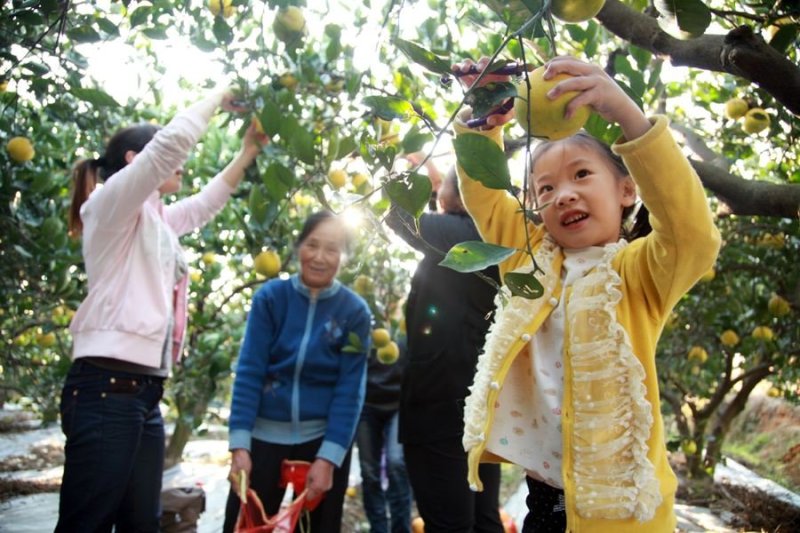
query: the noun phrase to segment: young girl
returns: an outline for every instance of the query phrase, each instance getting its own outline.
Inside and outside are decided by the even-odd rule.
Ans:
[[[164,453],[164,426],[159,407],[165,378],[180,353],[186,321],[187,265],[177,238],[207,223],[224,205],[268,139],[251,125],[236,158],[198,193],[167,206],[161,196],[177,193],[181,186],[183,164],[219,106],[228,111],[239,111],[229,94],[220,91],[178,114],[163,130],[149,123],[128,127],[112,135],[101,158],[83,160],[75,165],[70,230],[74,236],[82,235],[82,248],[89,289],[70,326],[73,339],[73,362],[61,392],[61,423],[66,439],[64,471],[60,494],[58,532],[95,531],[122,531],[155,532],[159,530],[160,498]],[[103,187],[94,187],[99,178],[105,181]]]
[[[672,508],[677,481],[668,464],[659,401],[655,357],[656,341],[673,306],[715,262],[720,243],[701,183],[669,133],[667,119],[661,115],[650,120],[601,68],[562,56],[547,63],[545,80],[563,72],[575,76],[559,82],[547,95],[550,99],[570,90],[580,92],[565,110],[568,117],[581,104],[621,127],[623,135],[610,150],[589,136],[581,135],[543,144],[533,153],[530,188],[541,211],[542,225],[529,224],[526,233],[517,201],[504,192],[486,188],[460,170],[462,196],[485,241],[524,250],[528,236],[545,294],[536,300],[514,297],[504,288],[508,304],[498,306],[466,405],[464,445],[469,455],[469,484],[480,491],[477,469],[481,461],[510,461],[526,468],[529,493],[523,531],[673,532],[676,522]],[[636,204],[637,184],[644,204],[649,208],[652,233],[628,243],[621,239],[625,215]],[[487,130],[477,132],[457,123],[457,133],[480,133],[502,144],[502,124],[511,119],[511,113],[490,116]],[[532,271],[531,257],[521,251],[501,265],[501,273]],[[468,62],[453,68],[464,73],[473,65]],[[508,79],[490,74],[482,82]],[[486,68],[485,58],[478,63],[478,72]],[[477,76],[462,77],[468,85]],[[470,119],[468,109],[460,120]]]

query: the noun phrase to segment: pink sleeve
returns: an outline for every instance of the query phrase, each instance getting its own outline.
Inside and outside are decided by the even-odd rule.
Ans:
[[[222,208],[235,190],[218,174],[197,193],[172,204],[166,207],[164,212],[165,220],[179,237],[209,222]]]

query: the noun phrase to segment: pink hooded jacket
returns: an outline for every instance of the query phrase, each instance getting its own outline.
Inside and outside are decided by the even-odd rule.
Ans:
[[[222,98],[218,95],[202,101],[179,114],[151,140],[131,162],[94,191],[80,209],[83,226],[83,254],[88,280],[88,294],[77,311],[70,325],[73,341],[73,359],[89,356],[101,356],[155,368],[160,368],[171,313],[174,318],[173,335],[173,362],[180,353],[186,322],[187,276],[175,284],[177,238],[207,223],[223,206],[234,190],[218,175],[198,193],[167,206],[162,203],[158,189],[186,160],[190,151],[207,128],[209,121]]]

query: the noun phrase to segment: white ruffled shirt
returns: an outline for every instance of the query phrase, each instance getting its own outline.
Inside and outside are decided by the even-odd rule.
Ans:
[[[528,475],[557,488],[563,488],[562,467],[562,450],[563,444],[561,419],[564,384],[563,352],[566,310],[563,297],[530,342],[531,351],[520,356],[528,358],[534,387],[527,400],[530,406],[531,420],[525,421],[519,419],[520,414],[513,411],[506,417],[502,416],[502,410],[494,411],[497,417],[488,446],[489,451],[524,467]],[[564,294],[571,285],[599,263],[605,252],[604,247],[596,246],[577,250],[564,250],[565,257],[561,274]],[[504,401],[504,390],[500,392],[499,403]]]

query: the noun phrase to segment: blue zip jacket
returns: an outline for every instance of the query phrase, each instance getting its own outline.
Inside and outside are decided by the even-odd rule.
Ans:
[[[278,444],[298,444],[325,436],[317,456],[340,466],[352,442],[364,400],[365,392],[367,357],[370,347],[371,314],[365,300],[336,280],[313,299],[298,274],[287,280],[274,279],[264,284],[254,295],[236,370],[229,426],[229,449],[251,449],[251,438]],[[355,344],[350,337],[351,332],[359,338],[358,351],[342,350]]]

